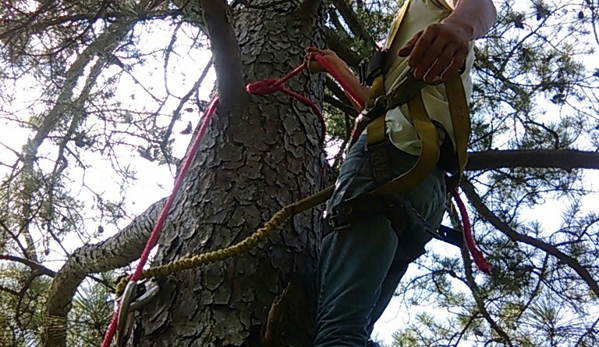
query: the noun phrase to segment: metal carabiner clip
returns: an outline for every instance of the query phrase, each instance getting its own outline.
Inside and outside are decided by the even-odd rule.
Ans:
[[[155,297],[159,290],[158,284],[153,281],[144,280],[140,282],[130,281],[127,285],[120,299],[116,301],[117,309],[120,301],[120,309],[118,313],[117,320],[116,343],[117,347],[124,347],[131,330],[133,321],[133,313],[146,305]]]

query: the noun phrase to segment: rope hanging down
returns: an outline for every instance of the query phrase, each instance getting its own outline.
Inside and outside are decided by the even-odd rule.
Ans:
[[[150,252],[155,246],[158,240],[160,233],[176,196],[196,154],[220,98],[215,96],[210,103],[205,113],[203,122],[196,136],[182,168],[176,179],[172,192],[162,210],[157,222],[152,231],[141,256],[135,271],[124,283],[141,280],[143,268],[147,262]],[[266,225],[251,236],[233,247],[197,256],[195,261],[191,259],[183,259],[179,265],[172,264],[154,269],[155,274],[172,273],[174,267],[180,269],[190,268],[224,259],[246,251],[252,248],[286,220],[292,216],[289,212],[295,210],[299,206],[304,205],[303,200],[295,204],[290,205],[277,213]],[[323,143],[326,131],[324,118],[319,108],[309,99],[285,87],[284,83],[302,71],[306,68],[305,62],[297,67],[288,74],[279,79],[268,79],[250,84],[245,88],[249,94],[264,95],[279,91],[305,103],[312,108],[319,118],[322,126],[321,143]],[[122,308],[119,301],[116,308],[101,346],[109,347],[112,340],[117,330],[119,312]],[[117,295],[125,288],[122,281],[117,288]],[[154,277],[145,273],[144,278]],[[319,204],[327,200],[328,196]],[[303,212],[299,210],[295,213]]]
[[[292,216],[314,207],[328,200],[333,190],[332,186],[313,195],[286,206],[279,211],[261,228],[245,239],[236,244],[226,248],[202,254],[143,271],[151,250],[155,247],[169,211],[196,154],[205,132],[219,102],[219,96],[212,99],[205,113],[203,121],[176,180],[172,191],[145,246],[135,271],[130,277],[122,280],[117,287],[117,296],[122,293],[127,282],[133,282],[152,277],[162,276],[212,263],[229,258],[248,251],[264,240],[276,229]],[[294,69],[288,74],[279,79],[268,79],[248,84],[246,90],[249,94],[264,95],[279,91],[300,101],[311,107],[320,119],[322,126],[321,140],[323,143],[326,132],[324,117],[316,105],[309,99],[284,87],[284,83],[305,69],[307,64],[303,63]],[[481,252],[477,250],[473,240],[470,226],[464,205],[456,191],[452,193],[458,204],[464,223],[465,235],[468,248],[480,270],[486,273],[490,273],[490,267],[484,259]],[[323,56],[314,57],[345,90],[354,103],[364,106],[365,102],[343,79],[334,68]],[[119,312],[122,308],[118,301],[115,310],[101,347],[109,347],[117,329]]]
[[[207,109],[204,120],[195,138],[190,151],[184,163],[180,173],[177,177],[171,194],[162,210],[145,246],[135,271],[128,280],[130,282],[138,281],[141,277],[142,271],[149,257],[151,251],[157,243],[161,231],[175,198],[192,163],[200,143],[207,129],[210,120],[218,102],[219,98],[215,97],[210,103]],[[120,303],[117,303],[116,308],[102,343],[102,347],[109,347],[117,329],[118,318],[121,307]]]

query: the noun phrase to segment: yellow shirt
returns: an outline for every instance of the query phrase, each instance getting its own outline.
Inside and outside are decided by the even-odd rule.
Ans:
[[[409,68],[406,58],[397,56],[396,52],[401,48],[418,32],[422,30],[432,23],[439,22],[450,14],[453,8],[443,0],[411,0],[403,19],[399,30],[396,34],[389,51],[388,60],[388,71],[385,76],[385,89],[389,94],[401,81],[400,77],[405,75]],[[392,143],[401,150],[413,155],[419,155],[421,150],[421,144],[411,120],[407,104],[401,106],[388,111],[385,118],[387,133]],[[423,100],[428,114],[431,120],[446,131],[455,143],[451,118],[444,84],[433,86],[428,86],[422,89]],[[468,101],[472,90],[472,85],[470,73],[474,58],[472,44],[465,63],[465,70],[461,75]],[[444,140],[445,132],[439,130],[440,141]]]

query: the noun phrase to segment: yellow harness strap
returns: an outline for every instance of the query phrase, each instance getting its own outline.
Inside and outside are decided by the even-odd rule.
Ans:
[[[421,141],[422,146],[420,156],[412,168],[402,175],[395,178],[372,192],[376,194],[382,194],[393,193],[406,194],[414,189],[424,181],[434,169],[439,159],[440,153],[440,144],[436,127],[430,119],[423,102],[422,94],[418,93],[408,104],[416,132]],[[449,185],[452,190],[458,184],[466,164],[468,142],[470,131],[470,122],[467,102],[461,77],[457,75],[446,82],[446,87],[455,139],[455,150],[458,162],[458,172],[451,177]],[[374,145],[386,141],[385,116],[380,116],[368,125],[367,131],[368,145]]]
[[[458,163],[458,171],[448,180],[448,189],[455,189],[458,185],[467,163],[467,150],[471,128],[471,123],[468,104],[462,80],[458,75],[445,83],[447,93],[455,140],[455,151]]]
[[[404,4],[397,13],[392,24],[392,28],[389,34],[386,45],[385,50],[389,50],[396,35],[399,29],[404,18],[410,3],[410,0],[405,0]],[[369,98],[366,103],[367,108],[372,108],[377,97],[385,94],[384,81],[384,74],[382,73],[374,79],[371,88]]]
[[[415,165],[408,171],[402,175],[384,184],[373,192],[377,194],[396,193],[405,194],[413,190],[426,179],[434,169],[439,159],[440,153],[440,146],[436,126],[432,123],[424,105],[421,92],[419,92],[408,103],[410,113],[416,132],[422,143],[421,153]],[[467,148],[470,131],[470,121],[467,101],[461,77],[457,75],[445,83],[455,139],[454,147],[457,157],[459,171],[450,178],[450,188],[457,186],[461,177],[461,173],[466,165]],[[385,126],[385,116],[382,115],[369,123],[367,129],[368,146],[375,145],[387,141]],[[384,74],[381,74],[374,79],[366,107],[373,108],[377,98],[386,95],[384,84]],[[411,0],[406,0],[396,16],[385,48],[389,50],[398,31],[409,6]]]
[[[422,146],[421,153],[413,167],[405,173],[395,178],[373,191],[373,193],[378,194],[396,193],[404,195],[410,192],[423,182],[434,169],[438,161],[440,154],[440,145],[437,133],[437,129],[428,116],[420,93],[408,102],[410,112],[417,133],[421,141]],[[386,142],[385,121],[385,117],[381,116],[375,120],[376,124],[367,128],[368,144],[371,145],[381,142],[374,142],[375,139],[381,139]]]

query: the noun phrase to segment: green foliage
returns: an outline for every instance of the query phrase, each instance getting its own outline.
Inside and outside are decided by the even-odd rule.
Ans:
[[[184,150],[188,122],[196,121],[205,107],[201,69],[185,69],[206,60],[202,52],[208,42],[195,17],[163,1],[56,1],[36,2],[19,0],[2,3],[0,26],[0,120],[15,143],[6,143],[1,135],[0,170],[0,285],[0,345],[33,346],[40,343],[44,306],[52,275],[35,267],[49,260],[63,261],[74,251],[70,243],[84,244],[102,239],[105,226],[121,227],[130,221],[133,203],[128,190],[140,177],[140,168],[131,163],[138,158],[153,164],[151,171],[163,164],[175,173]],[[419,271],[402,283],[399,294],[414,318],[394,335],[396,346],[599,346],[597,295],[589,288],[599,277],[598,253],[599,215],[587,205],[594,192],[581,169],[569,171],[548,167],[486,169],[466,174],[490,213],[472,203],[472,217],[478,243],[495,269],[491,278],[472,273],[470,260],[458,252],[432,250],[418,261]],[[472,104],[473,135],[469,150],[475,152],[506,150],[582,150],[592,152],[599,150],[599,71],[595,64],[597,9],[591,1],[506,1],[495,1],[500,11],[498,24],[477,43]],[[338,52],[355,69],[385,37],[398,4],[395,0],[346,0],[359,23],[351,23],[337,1],[325,1],[328,32],[343,52]],[[69,318],[68,345],[75,346],[98,345],[113,308],[107,285],[88,281],[77,292]],[[342,150],[356,114],[340,92],[327,88],[325,109],[330,148]],[[342,154],[329,154],[335,170],[340,166]],[[505,226],[490,225],[488,217],[497,217]],[[238,1],[233,11],[253,10]]]
[[[105,331],[112,317],[114,306],[113,290],[102,283],[93,282],[88,280],[80,288],[73,301],[73,308],[69,315],[68,346],[98,346],[102,343]],[[102,281],[114,283],[116,279],[109,273],[102,275]]]
[[[5,266],[0,266],[0,346],[26,346],[39,345],[41,340],[41,334],[44,321],[44,305],[51,281],[32,272],[22,266]]]

